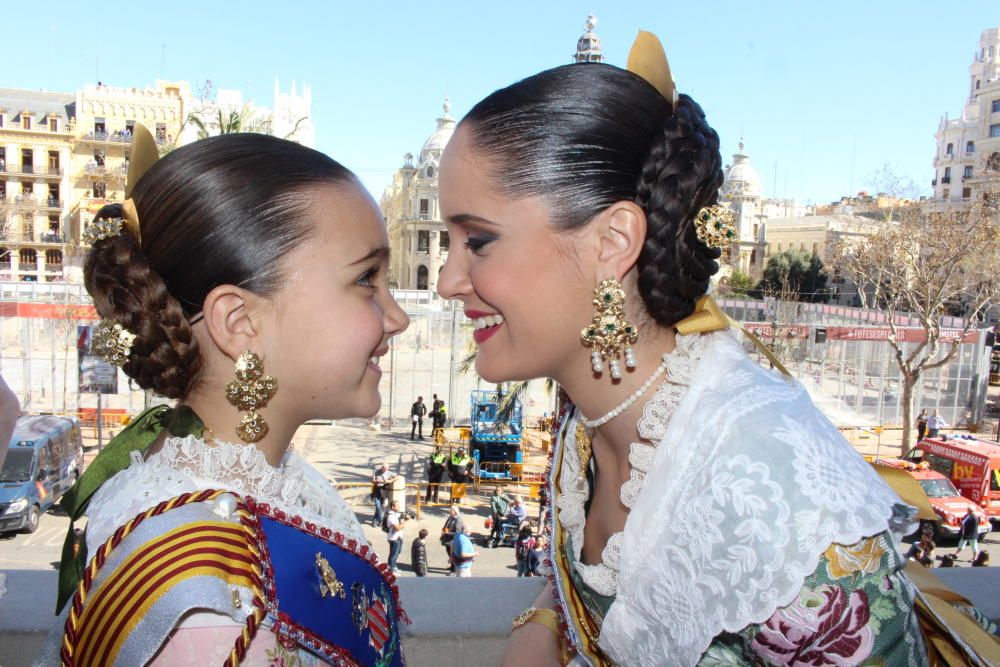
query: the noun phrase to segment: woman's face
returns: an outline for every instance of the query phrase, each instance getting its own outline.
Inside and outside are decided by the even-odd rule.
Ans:
[[[593,287],[597,282],[592,275],[593,260],[572,233],[558,233],[550,226],[550,216],[541,197],[508,199],[497,191],[483,161],[478,158],[471,145],[468,127],[461,125],[450,141],[441,160],[439,190],[441,209],[453,244],[438,282],[438,292],[445,298],[462,300],[466,316],[476,324],[474,338],[478,346],[476,370],[483,379],[494,382],[551,376],[558,377],[565,364],[586,363],[589,355],[580,340],[580,331],[588,322]]]
[[[378,388],[381,372],[376,359],[388,352],[388,338],[405,330],[410,320],[389,293],[387,281],[388,242],[382,216],[370,195],[359,186],[349,183],[316,189],[309,214],[315,227],[313,236],[282,259],[285,282],[273,299],[272,326],[267,327],[265,369],[280,382],[275,401],[282,400],[303,418],[340,418],[376,415],[382,403]]]

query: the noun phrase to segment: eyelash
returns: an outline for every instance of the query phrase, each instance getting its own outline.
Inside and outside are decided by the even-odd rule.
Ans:
[[[378,268],[372,268],[363,274],[356,282],[359,286],[371,289],[376,289],[377,287],[374,282],[375,277],[377,276],[379,271]]]
[[[492,238],[484,237],[468,237],[464,245],[464,246],[474,254],[478,255],[483,248],[496,239]]]

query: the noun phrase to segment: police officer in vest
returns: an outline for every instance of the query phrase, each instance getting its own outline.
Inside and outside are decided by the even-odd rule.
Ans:
[[[472,477],[472,469],[473,460],[465,452],[464,448],[459,447],[452,455],[448,465],[449,476],[453,485],[461,485],[460,487],[452,486],[452,499],[455,501],[463,496],[465,490],[464,486]]]
[[[425,502],[431,502],[432,498],[434,502],[438,502],[440,486],[443,479],[446,465],[447,457],[440,446],[436,446],[429,459],[427,467],[427,472],[429,483],[426,494]]]

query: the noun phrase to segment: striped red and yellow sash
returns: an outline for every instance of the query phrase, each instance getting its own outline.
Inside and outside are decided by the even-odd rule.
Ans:
[[[75,664],[113,664],[125,641],[157,601],[173,587],[194,577],[209,576],[223,580],[226,584],[258,589],[260,573],[255,552],[249,544],[245,530],[239,523],[206,521],[185,524],[140,546],[121,563],[89,598],[76,625],[76,633],[69,648]]]

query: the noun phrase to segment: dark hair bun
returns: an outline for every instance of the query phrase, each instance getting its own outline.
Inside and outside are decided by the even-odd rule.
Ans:
[[[711,276],[718,272],[721,250],[708,247],[698,239],[694,222],[695,215],[702,208],[716,203],[723,180],[718,134],[707,124],[702,108],[687,95],[680,95],[673,112],[664,122],[662,132],[654,141],[642,169],[637,188],[636,200],[646,211],[648,222],[647,236],[638,263],[638,288],[649,314],[660,324],[669,326],[692,314],[696,300],[707,292]]]
[[[181,398],[186,395],[201,367],[201,360],[196,339],[179,303],[170,294],[164,281],[151,267],[131,234],[123,230],[122,234],[94,243],[87,257],[84,271],[86,287],[100,316],[117,322],[136,336],[129,359],[123,366],[123,371],[143,389],[150,389],[167,398]],[[102,207],[95,219],[121,218],[122,213],[120,203]]]

